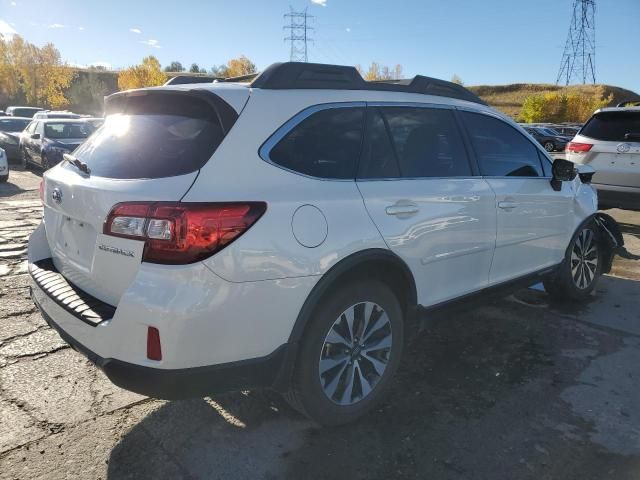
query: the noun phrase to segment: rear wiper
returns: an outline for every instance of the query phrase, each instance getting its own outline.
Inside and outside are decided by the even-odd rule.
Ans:
[[[640,140],[640,133],[627,133],[624,135],[624,139],[627,140]]]
[[[77,167],[79,170],[89,176],[91,172],[89,168],[86,163],[81,161],[81,160],[70,154],[66,153],[67,154],[63,154],[63,159],[67,161],[69,163]]]

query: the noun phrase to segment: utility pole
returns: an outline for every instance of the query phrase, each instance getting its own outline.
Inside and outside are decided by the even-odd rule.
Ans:
[[[308,14],[306,8],[302,11],[295,11],[290,6],[290,12],[283,16],[290,23],[282,27],[288,31],[288,36],[284,40],[290,42],[290,61],[304,62],[308,62],[307,43],[314,40],[308,37],[308,32],[314,29],[307,24],[315,17]]]
[[[595,64],[595,0],[573,0],[572,17],[556,83],[558,85],[562,83],[569,85],[574,78],[579,84],[596,83]]]

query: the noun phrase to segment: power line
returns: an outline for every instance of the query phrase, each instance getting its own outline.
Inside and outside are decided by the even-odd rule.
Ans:
[[[305,7],[304,11],[295,11],[290,6],[290,12],[283,16],[290,23],[282,27],[290,33],[284,40],[290,42],[290,61],[308,62],[307,43],[313,41],[307,34],[314,29],[308,25],[310,19],[315,18],[311,15],[307,14],[307,10]]]
[[[568,86],[573,79],[582,84],[591,83],[596,84],[595,63],[595,0],[573,0],[572,17],[559,71],[556,84],[563,83]]]

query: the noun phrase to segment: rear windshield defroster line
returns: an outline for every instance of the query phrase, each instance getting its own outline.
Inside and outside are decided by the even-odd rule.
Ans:
[[[87,164],[94,176],[118,179],[148,179],[169,177],[187,174],[198,170],[209,160],[239,116],[232,107],[212,92],[204,90],[195,90],[186,92],[166,91],[143,91],[121,92],[108,97],[105,105],[106,119],[102,127],[74,152],[74,156]]]

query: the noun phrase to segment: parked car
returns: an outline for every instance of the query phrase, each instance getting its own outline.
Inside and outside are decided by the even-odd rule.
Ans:
[[[560,135],[567,137],[572,138],[577,134],[581,127],[579,126],[556,125],[555,125],[551,128]]]
[[[533,127],[525,126],[525,130],[537,140],[544,148],[547,152],[562,151],[570,140],[570,138],[560,134],[549,127]]]
[[[631,209],[640,209],[640,107],[612,107],[597,110],[567,146],[567,159],[577,164],[590,165],[596,170],[593,181],[598,191],[601,206]]]
[[[3,148],[0,148],[0,183],[3,183],[7,181],[9,176],[9,166],[7,154]]]
[[[66,111],[54,111],[44,110],[34,114],[33,119],[62,119],[66,118],[71,119],[76,119],[81,118],[81,115],[72,112]]]
[[[36,107],[18,106],[11,106],[6,109],[6,116],[12,116],[25,117],[32,118],[35,114],[44,109]]]
[[[30,123],[31,119],[22,117],[4,116],[0,118],[0,148],[3,148],[9,160],[19,160],[19,146],[20,134],[27,126]]]
[[[82,120],[58,119],[47,119],[45,120],[33,120],[21,134],[19,147],[23,162],[23,165],[34,164],[46,170],[63,160],[63,154],[71,152],[86,140],[86,138],[95,130],[91,124]]]
[[[528,285],[543,280],[550,294],[565,299],[587,299],[600,276],[610,268],[614,236],[601,235],[601,227],[615,230],[606,217],[596,215],[596,193],[588,182],[592,170],[561,159],[554,160],[516,124],[460,85],[420,76],[403,83],[365,82],[354,67],[298,63],[273,64],[250,84],[180,85],[115,93],[106,99],[106,123],[71,155],[43,175],[44,221],[30,237],[28,255],[34,301],[48,322],[68,342],[102,368],[116,385],[153,397],[180,398],[237,389],[270,387],[282,392],[291,404],[322,425],[350,422],[375,406],[389,389],[418,308],[431,308],[497,287]]]

